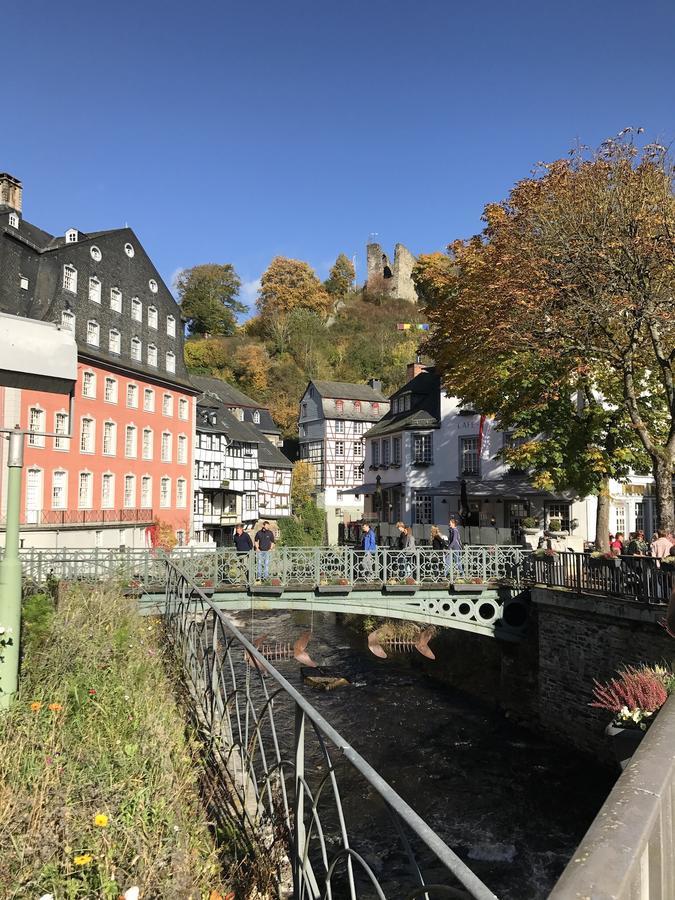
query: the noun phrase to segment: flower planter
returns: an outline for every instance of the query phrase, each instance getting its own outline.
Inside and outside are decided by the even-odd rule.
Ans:
[[[605,734],[610,741],[612,753],[618,765],[624,770],[647,732],[636,727],[632,727],[628,728],[615,725],[611,723],[605,728]]]
[[[329,584],[327,585],[317,585],[316,590],[317,594],[323,595],[344,596],[349,594],[352,589],[352,585]]]
[[[385,584],[384,589],[385,593],[410,595],[416,593],[419,588],[419,584]]]
[[[257,595],[278,597],[282,595],[284,590],[284,585],[253,585],[250,589],[251,594]]]
[[[488,585],[484,583],[477,584],[473,583],[455,583],[450,586],[451,591],[454,593],[481,593],[488,588]]]
[[[621,559],[618,557],[614,558],[596,557],[589,557],[589,564],[591,568],[602,569],[606,567],[611,568],[621,568]]]
[[[540,528],[521,528],[524,535],[531,537],[537,536],[540,532]]]

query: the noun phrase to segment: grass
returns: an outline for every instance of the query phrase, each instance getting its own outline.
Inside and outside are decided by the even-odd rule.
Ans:
[[[53,895],[56,900],[83,898],[117,898],[136,886],[142,899],[194,900],[227,898],[220,861],[198,795],[198,748],[186,735],[184,715],[176,703],[161,655],[161,638],[157,622],[139,617],[130,602],[116,588],[78,585],[64,595],[54,613],[49,597],[30,598],[25,607],[24,660],[19,698],[0,723],[0,896],[5,900]]]

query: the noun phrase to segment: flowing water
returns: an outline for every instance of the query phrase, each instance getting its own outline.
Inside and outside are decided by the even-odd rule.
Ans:
[[[429,678],[416,663],[414,655],[393,655],[382,661],[368,652],[365,639],[337,623],[333,615],[316,614],[311,622],[301,613],[256,613],[253,622],[246,612],[233,618],[247,635],[275,641],[294,641],[310,623],[314,632],[308,649],[315,661],[345,676],[352,684],[330,692],[318,692],[302,684],[298,663],[293,660],[274,664],[326,718],[502,900],[538,900],[546,897],[612,787],[612,775],[578,755],[514,725],[492,707]],[[369,812],[358,836],[368,849],[367,860],[378,873],[397,864],[396,860],[387,860],[386,819]],[[364,794],[363,782],[347,767],[340,767],[340,786],[347,819],[375,806]]]

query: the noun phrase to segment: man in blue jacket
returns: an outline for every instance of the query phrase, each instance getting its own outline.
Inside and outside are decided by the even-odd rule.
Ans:
[[[373,559],[376,548],[376,542],[375,535],[369,524],[365,523],[362,527],[363,534],[361,544],[361,548],[364,554],[363,559],[363,568],[364,578],[368,580],[372,578],[373,570]]]

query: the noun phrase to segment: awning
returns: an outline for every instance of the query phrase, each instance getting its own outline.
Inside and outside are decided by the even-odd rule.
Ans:
[[[566,491],[555,493],[537,488],[527,481],[520,479],[470,480],[466,479],[466,491],[469,499],[479,497],[494,497],[507,500],[518,500],[524,497],[530,497],[555,498],[567,501],[575,499],[577,495],[571,491]],[[422,493],[433,496],[446,496],[461,497],[462,480],[443,482],[437,487],[418,489]]]
[[[364,484],[351,488],[342,491],[343,494],[366,495],[373,495],[378,486],[376,482]],[[389,489],[398,488],[402,487],[403,483],[400,482],[396,483],[380,483],[379,486],[383,492]]]

